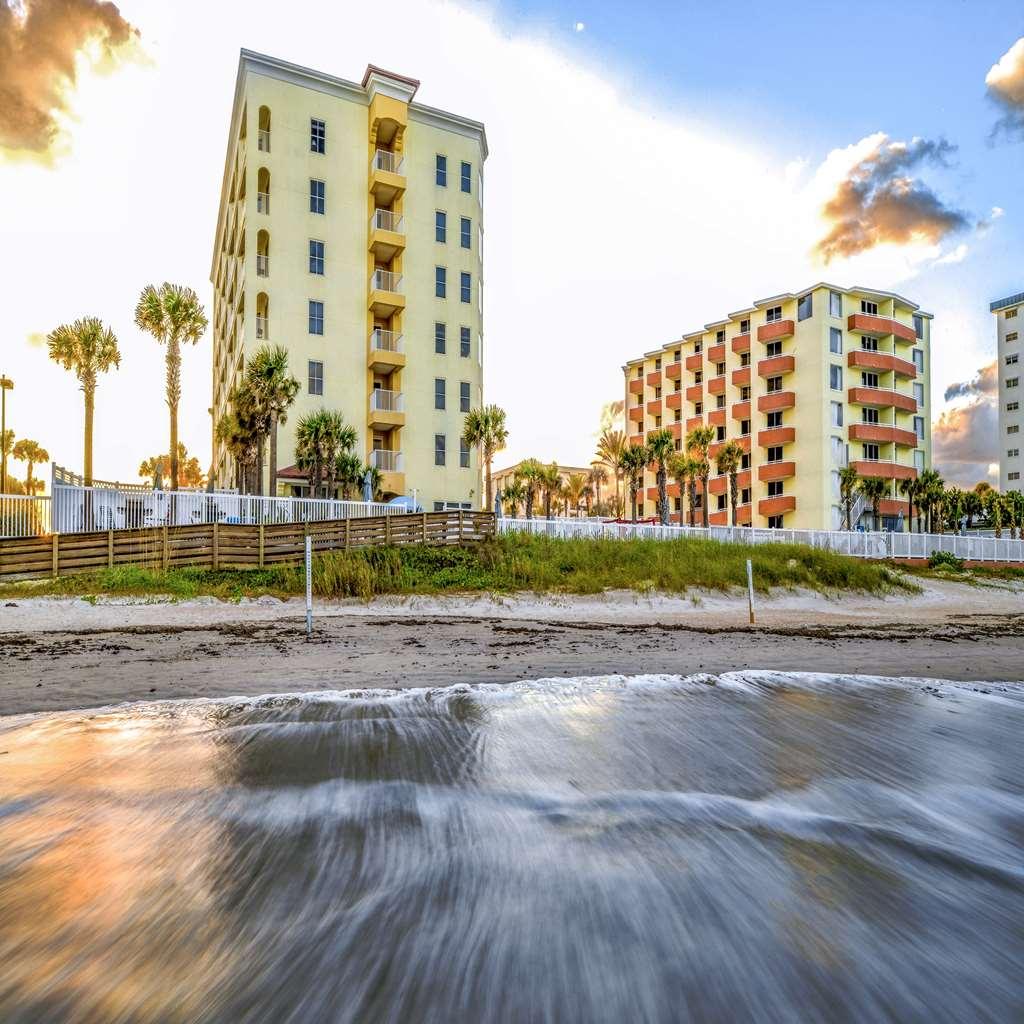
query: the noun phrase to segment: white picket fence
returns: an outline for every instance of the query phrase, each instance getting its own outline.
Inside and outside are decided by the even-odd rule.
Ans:
[[[705,538],[723,542],[751,544],[782,543],[802,544],[851,556],[872,559],[927,559],[932,552],[946,551],[966,561],[989,562],[1024,562],[1024,540],[970,535],[775,529],[762,529],[742,527],[698,527],[621,523],[567,518],[527,519],[502,517],[498,521],[498,531],[506,533],[519,532],[561,538],[639,538],[665,540],[688,538]]]
[[[0,538],[35,536],[51,532],[51,502],[49,496],[0,495]]]

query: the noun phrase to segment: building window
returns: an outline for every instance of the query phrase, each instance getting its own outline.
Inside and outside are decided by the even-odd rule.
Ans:
[[[325,148],[326,130],[324,121],[315,119],[310,119],[310,150],[315,153],[321,154],[325,154]]]
[[[740,470],[749,470],[751,465],[751,458],[750,453],[744,453],[741,460]]]
[[[1016,388],[1019,383],[1019,378],[1015,377],[1013,378],[1006,379],[1006,388]]]
[[[726,436],[726,428],[723,426],[718,426],[716,429],[716,441],[721,442],[725,440]]]
[[[831,420],[831,425],[834,427],[843,427],[843,406],[841,402],[834,402],[830,402]]]
[[[698,370],[694,372],[694,378],[695,384],[702,384],[703,380],[703,370]]]
[[[1004,319],[1012,319],[1017,317],[1018,311],[1017,309],[1010,309],[1004,312]]]
[[[315,335],[323,335],[324,331],[324,305],[322,301],[309,300],[308,305],[308,333]]]
[[[446,383],[444,378],[435,378],[435,409],[442,410],[446,409]]]
[[[435,441],[434,457],[436,466],[444,466],[446,463],[446,436],[443,434],[435,434]]]
[[[460,180],[461,191],[468,194],[471,193],[471,163],[462,161],[460,171]]]
[[[782,342],[778,340],[766,343],[766,357],[771,358],[779,356],[782,354]]]
[[[751,361],[750,352],[746,351],[741,353],[740,360],[740,364],[741,368],[749,366]]]
[[[1020,479],[1020,475],[1019,471],[1012,471],[1007,473],[1007,477],[1008,481],[1016,481]]]
[[[879,385],[879,377],[877,373],[872,372],[862,371],[861,376],[861,386],[869,388],[877,389]]]
[[[879,409],[872,407],[862,407],[861,414],[862,423],[874,425],[880,423],[880,418]]]
[[[914,314],[912,318],[915,335],[917,339],[923,339],[924,335],[924,320],[922,316]]]
[[[912,349],[912,357],[914,365],[918,373],[924,373],[924,352],[920,349]]]
[[[462,248],[467,249],[471,249],[471,219],[463,216],[460,220],[460,243]]]
[[[661,370],[662,366],[662,361],[660,357],[656,357],[655,362],[655,370]]]
[[[829,352],[835,354],[842,354],[843,348],[843,338],[841,329],[830,326],[829,341]]]
[[[923,417],[915,416],[913,419],[914,430],[918,438],[919,439],[923,439],[925,435],[925,422]]]
[[[766,322],[771,323],[781,321],[782,317],[782,307],[780,306],[770,307],[766,312]]]
[[[443,155],[436,155],[435,172],[435,180],[437,186],[446,187],[447,183],[447,157]]]
[[[1005,361],[1006,365],[1013,365],[1018,363],[1018,353],[1014,353],[1006,356]]]
[[[751,488],[742,488],[740,492],[740,498],[739,505],[749,505],[751,500]]]
[[[863,351],[878,351],[878,342],[877,338],[862,336],[860,344]]]
[[[913,455],[914,467],[919,473],[924,471],[925,467],[925,452],[920,450],[914,450]]]
[[[673,354],[673,363],[677,363],[681,362],[681,350],[676,350]]]
[[[878,316],[878,303],[865,300],[861,300],[861,313],[873,316]]]
[[[783,459],[783,446],[772,446],[767,448],[767,462],[772,463],[781,462]]]
[[[471,303],[471,276],[469,272],[460,272],[460,298],[463,303]]]
[[[716,496],[717,498],[717,510],[720,511],[727,509],[727,495],[723,494],[720,494]]]
[[[694,403],[694,415],[698,416],[702,415],[703,411],[703,401],[698,401]]]
[[[435,297],[446,298],[446,268],[441,266],[435,266]]]
[[[798,321],[806,320],[812,316],[813,308],[813,293],[808,293],[798,299],[797,313]]]
[[[833,464],[842,465],[846,465],[847,461],[846,447],[841,437],[831,436],[831,459]]]
[[[1015,424],[1012,424],[1007,426],[1007,434],[1017,434],[1019,431],[1019,425]]]
[[[1007,411],[1011,412],[1019,410],[1019,402],[1014,401],[1012,402],[1008,402],[1006,406]]]
[[[470,328],[464,326],[460,328],[460,356],[466,358],[470,357],[471,353],[471,337]]]
[[[879,457],[879,445],[872,443],[866,443],[862,445],[863,453],[863,459],[867,461],[878,461]]]
[[[1019,457],[1019,448],[1013,448],[1007,450],[1007,458],[1015,458]]]
[[[323,275],[324,271],[324,242],[316,240],[309,240],[309,272],[312,274]]]
[[[470,468],[470,449],[464,439],[460,439],[460,468]]]
[[[310,360],[308,363],[308,394],[322,396],[323,394],[323,362]]]
[[[748,436],[750,433],[751,422],[748,418],[740,421],[740,432],[741,436]]]
[[[837,318],[842,318],[842,293],[830,290],[829,297],[829,306],[830,316]]]
[[[740,387],[740,401],[749,401],[751,396],[751,388],[748,384]]]
[[[766,429],[773,429],[783,426],[783,413],[780,409],[766,414]]]
[[[740,335],[750,334],[750,322],[749,318],[740,320]],[[724,341],[724,330],[722,333]]]
[[[783,495],[784,491],[784,481],[780,480],[768,481],[767,490],[768,497],[778,497]]]
[[[435,240],[439,243],[446,243],[446,212],[442,211],[435,211]]]
[[[694,344],[694,354],[698,354],[702,353],[703,349],[703,344],[701,339],[697,339]],[[724,342],[724,330],[723,332],[719,332],[722,336]]]
[[[441,322],[435,322],[435,354],[445,354],[446,350],[446,325]]]
[[[1015,332],[1009,332],[1004,339],[1006,343],[1012,343],[1018,341],[1018,332],[1014,331]]]
[[[469,382],[460,382],[460,411],[465,413],[470,411],[471,405],[471,386]]]
[[[924,384],[920,382],[913,382],[913,393],[916,403],[919,408],[924,405]]]
[[[716,409],[724,409],[726,406],[726,397],[724,394],[720,394],[715,396],[716,400]]]
[[[310,212],[316,214],[325,214],[325,182],[317,179],[310,179],[310,193],[309,204]]]
[[[843,376],[842,367],[834,364],[830,364],[829,369],[829,374],[830,390],[841,391],[843,387]]]
[[[767,377],[766,388],[767,393],[772,393],[781,392],[783,385],[781,376]]]
[[[767,527],[770,529],[783,529],[783,515],[772,515],[767,518]]]

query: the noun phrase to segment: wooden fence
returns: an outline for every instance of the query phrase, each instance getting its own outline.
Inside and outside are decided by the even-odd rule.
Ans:
[[[495,516],[491,513],[453,510],[433,513],[413,513],[300,524],[230,525],[220,523],[54,535],[0,540],[0,578],[22,578],[55,577],[128,565],[165,569],[186,566],[217,569],[252,568],[301,562],[308,531],[315,551],[345,550],[388,545],[461,545],[479,542],[495,534]]]

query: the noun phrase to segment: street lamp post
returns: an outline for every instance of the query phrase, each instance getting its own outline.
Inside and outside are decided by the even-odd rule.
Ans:
[[[14,387],[13,381],[5,376],[0,375],[0,448],[2,452],[0,456],[0,494],[5,494],[7,490],[7,451],[5,442],[6,438],[6,392]]]

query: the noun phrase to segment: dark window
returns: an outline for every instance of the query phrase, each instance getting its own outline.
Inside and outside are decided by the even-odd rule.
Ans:
[[[435,353],[443,355],[446,351],[446,324],[439,322],[435,322]]]
[[[741,335],[744,335],[750,333],[750,319],[744,319],[740,321],[740,331]]]
[[[438,154],[436,157],[436,162],[435,179],[438,186],[446,187],[447,183],[447,160],[446,156]]]
[[[324,332],[324,303],[319,301],[309,300],[308,305],[308,333],[321,336]]]
[[[470,328],[464,326],[460,328],[460,356],[468,358],[471,354],[471,341]]]
[[[726,339],[726,333],[723,329],[716,332],[716,344],[723,344]]]
[[[471,164],[468,162],[461,162],[461,171],[460,175],[461,181],[461,191],[465,193],[471,193]]]
[[[876,302],[865,300],[861,300],[861,311],[863,314],[878,316],[878,306]]]
[[[922,316],[914,314],[913,317],[913,324],[916,338],[923,339],[924,335],[924,321]]]
[[[444,379],[440,378],[435,378],[435,409],[442,410],[446,408],[446,383]]]
[[[446,436],[438,433],[435,437],[435,466],[444,466],[446,462]]]
[[[435,216],[435,240],[440,243],[446,243],[446,213],[443,211],[436,211]]]
[[[767,462],[772,463],[783,461],[783,446],[772,446],[767,449]]]
[[[310,148],[312,152],[321,154],[325,153],[325,143],[326,133],[325,122],[317,119],[311,119],[310,124]]]
[[[770,358],[778,356],[782,354],[782,341],[773,341],[766,344],[766,357]]]
[[[470,468],[470,451],[469,447],[464,440],[460,440],[460,468]]]
[[[438,266],[435,269],[435,297],[446,298],[446,268]]]
[[[783,385],[781,376],[775,376],[766,379],[766,389],[767,393],[772,393],[781,392]]]
[[[312,395],[323,395],[323,362],[310,360],[308,363],[308,392]]]
[[[469,272],[461,272],[460,277],[460,298],[463,303],[471,303],[471,276]]]
[[[798,299],[798,308],[797,306],[798,321],[802,321],[811,317],[813,310],[813,293],[808,293]]]
[[[768,517],[767,525],[769,529],[783,529],[783,515],[774,515]]]
[[[767,493],[769,497],[775,497],[782,496],[784,492],[784,481],[780,480],[769,481],[767,485]]]
[[[460,220],[460,243],[462,248],[471,249],[471,219],[463,216]]]
[[[726,436],[726,428],[723,426],[718,426],[716,429],[716,441],[720,442],[725,440]]]
[[[749,419],[741,420],[740,426],[740,430],[741,436],[746,436],[750,434],[750,426],[751,422]]]
[[[781,321],[782,317],[782,306],[777,306],[768,309],[766,312],[766,322],[771,323]]]
[[[782,411],[771,411],[767,415],[766,427],[769,429],[781,427],[783,424],[783,415]]]
[[[317,214],[325,214],[325,182],[315,179],[310,179],[310,212]]]
[[[324,242],[310,239],[309,244],[309,273],[321,275],[324,273]]]
[[[460,412],[469,412],[471,405],[471,387],[469,382],[460,382]]]
[[[750,469],[751,463],[751,457],[749,453],[744,453],[741,459],[741,464],[740,466],[741,470],[746,470]]]

